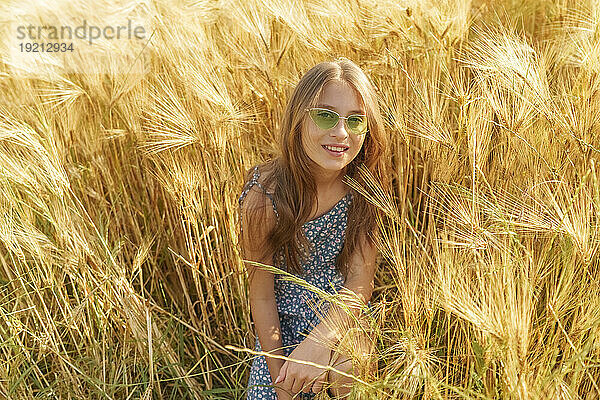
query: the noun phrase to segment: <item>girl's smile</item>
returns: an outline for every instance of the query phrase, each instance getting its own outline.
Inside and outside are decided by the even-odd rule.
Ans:
[[[322,147],[335,157],[341,157],[345,151],[347,151],[349,147],[342,146],[338,146],[334,144],[335,145],[323,145]]]

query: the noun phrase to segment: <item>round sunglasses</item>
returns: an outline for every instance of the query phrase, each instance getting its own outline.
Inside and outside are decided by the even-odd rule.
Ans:
[[[350,115],[347,117],[342,117],[335,111],[323,108],[307,108],[306,110],[315,124],[320,128],[324,130],[328,130],[334,128],[338,123],[340,119],[344,119],[346,129],[352,133],[358,135],[364,135],[367,131],[367,116],[359,114]]]

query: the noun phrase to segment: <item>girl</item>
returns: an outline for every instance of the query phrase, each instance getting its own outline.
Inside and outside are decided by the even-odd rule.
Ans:
[[[246,177],[247,182],[239,198],[242,254],[244,259],[275,266],[299,277],[327,292],[350,290],[369,306],[375,269],[377,226],[376,221],[378,210],[344,183],[343,178],[346,174],[365,186],[357,171],[358,166],[368,169],[385,190],[389,188],[384,163],[387,141],[374,90],[364,72],[350,60],[343,59],[317,64],[301,78],[288,103],[281,124],[278,157],[250,170]],[[340,341],[342,328],[349,318],[336,306],[324,305],[327,313],[317,312],[314,306],[318,297],[311,291],[262,269],[249,266],[249,293],[251,310],[257,337],[254,349],[321,365],[331,365],[342,372],[356,373],[349,359],[330,349]],[[296,398],[310,399],[329,386],[328,393],[337,398],[347,398],[353,381],[340,374],[306,364],[286,361],[272,357],[258,356],[253,361],[249,378],[247,399],[286,400],[300,393]],[[368,353],[369,339],[361,337],[349,345]]]

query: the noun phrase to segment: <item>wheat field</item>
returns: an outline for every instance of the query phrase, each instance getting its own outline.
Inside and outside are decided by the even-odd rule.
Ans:
[[[238,247],[238,199],[246,169],[277,155],[277,128],[288,97],[302,74],[318,62],[346,56],[362,67],[376,87],[392,148],[393,193],[378,192],[376,182],[360,191],[385,212],[370,327],[376,345],[377,373],[356,383],[352,398],[394,399],[600,399],[600,303],[599,248],[600,186],[596,163],[600,147],[600,3],[596,0],[401,0],[305,1],[283,0],[161,0],[72,2],[40,0],[1,5],[1,21],[12,21],[21,10],[39,23],[133,17],[147,25],[146,42],[102,43],[114,58],[109,62],[83,57],[63,66],[26,67],[10,49],[16,32],[4,28],[1,38],[0,95],[0,397],[10,399],[243,399],[254,344],[245,273]],[[145,60],[147,70],[131,69],[126,55]]]

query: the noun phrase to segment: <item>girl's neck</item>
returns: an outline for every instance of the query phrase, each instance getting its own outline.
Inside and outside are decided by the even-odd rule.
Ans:
[[[337,188],[345,187],[346,185],[342,183],[342,179],[346,172],[346,168],[339,171],[321,170],[319,174],[315,174],[314,178],[316,187],[318,193],[330,193],[333,191],[338,191]]]

